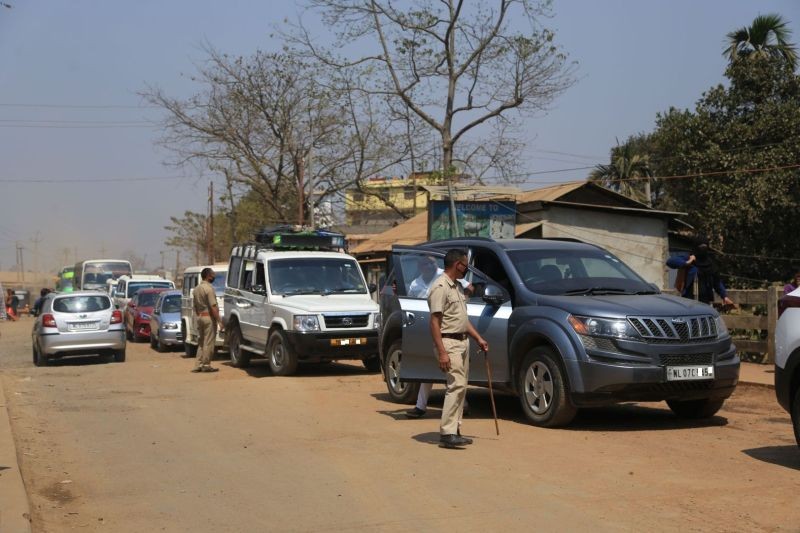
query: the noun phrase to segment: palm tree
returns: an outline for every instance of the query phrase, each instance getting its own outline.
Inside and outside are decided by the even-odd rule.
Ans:
[[[635,154],[629,143],[613,148],[610,165],[596,165],[595,169],[590,173],[589,180],[600,181],[603,186],[651,206],[650,180],[651,174],[648,155]],[[643,191],[636,184],[640,181],[644,181]]]
[[[782,16],[775,14],[757,16],[749,27],[743,27],[727,34],[729,47],[722,53],[732,62],[741,57],[766,57],[781,58],[791,67],[792,71],[796,70],[798,59],[797,47],[788,40],[792,33],[788,26],[788,22],[783,20]]]

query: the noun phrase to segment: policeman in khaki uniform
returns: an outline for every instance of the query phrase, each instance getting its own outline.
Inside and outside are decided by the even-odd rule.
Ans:
[[[488,344],[471,325],[468,318],[464,288],[456,280],[464,277],[468,267],[466,254],[463,250],[451,249],[446,254],[444,260],[444,273],[432,283],[428,296],[428,304],[431,312],[430,327],[440,369],[447,374],[446,390],[440,427],[440,447],[455,448],[472,443],[472,439],[460,436],[459,421],[462,416],[469,371],[468,336],[472,337],[484,351],[488,351]]]
[[[192,372],[216,372],[219,368],[213,368],[210,363],[213,356],[217,326],[221,323],[215,291],[212,285],[215,275],[214,271],[210,268],[204,268],[201,272],[201,283],[193,290],[193,308],[197,317],[198,331],[198,345],[196,365]]]

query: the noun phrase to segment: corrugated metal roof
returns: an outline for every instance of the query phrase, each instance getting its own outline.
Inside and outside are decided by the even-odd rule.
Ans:
[[[351,254],[361,254],[383,252],[390,252],[392,244],[401,244],[410,245],[422,243],[427,240],[427,226],[428,216],[427,212],[423,212],[400,224],[382,233],[376,235],[359,244],[350,251]]]
[[[516,196],[516,200],[518,204],[522,203],[538,201],[556,201],[566,194],[587,185],[587,180],[580,181],[568,182],[552,186],[524,192]]]

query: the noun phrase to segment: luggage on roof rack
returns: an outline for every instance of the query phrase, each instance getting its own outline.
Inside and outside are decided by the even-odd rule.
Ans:
[[[286,225],[264,227],[254,235],[257,243],[265,248],[280,250],[313,250],[342,251],[346,248],[344,234],[326,230]]]

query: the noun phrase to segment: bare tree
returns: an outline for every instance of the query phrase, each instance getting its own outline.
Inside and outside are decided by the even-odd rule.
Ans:
[[[469,4],[463,0],[441,0],[435,3],[425,0],[402,2],[403,8],[388,0],[308,0],[308,8],[321,14],[326,27],[335,28],[337,41],[331,48],[319,47],[311,32],[300,23],[284,34],[287,39],[311,57],[333,67],[375,74],[378,82],[367,89],[371,94],[383,95],[405,107],[437,133],[441,148],[441,168],[451,186],[457,145],[469,133],[487,122],[503,130],[502,121],[511,122],[510,111],[517,111],[519,117],[546,110],[553,100],[573,83],[573,66],[554,43],[554,34],[540,24],[539,18],[549,15],[549,0],[497,0],[491,8],[480,2]],[[347,57],[338,50],[368,50],[372,52]]]

